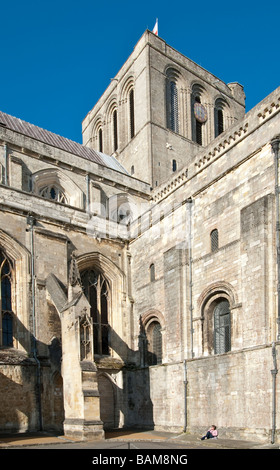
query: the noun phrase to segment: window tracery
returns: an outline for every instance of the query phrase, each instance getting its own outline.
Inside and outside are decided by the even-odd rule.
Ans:
[[[86,360],[92,360],[92,353],[91,355],[92,349],[92,326],[91,317],[90,319],[86,313],[80,318],[80,359],[81,361]]]
[[[67,204],[68,204],[68,200],[65,194],[58,186],[54,185],[44,187],[39,191],[39,195],[47,199],[49,199],[60,203]]]
[[[12,291],[11,287],[12,283],[12,275],[13,271],[11,262],[1,250],[0,253],[0,274],[1,278],[0,295],[0,305],[1,323],[2,333],[1,342],[2,346],[7,347],[13,347],[13,324],[12,301]]]
[[[108,283],[102,273],[94,269],[87,269],[81,273],[81,280],[84,292],[91,306],[91,315],[93,327],[94,354],[101,355],[109,355],[109,330],[110,332],[109,321],[110,293]]]

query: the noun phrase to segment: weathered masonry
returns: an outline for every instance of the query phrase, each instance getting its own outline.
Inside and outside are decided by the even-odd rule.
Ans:
[[[246,114],[244,88],[236,82],[226,84],[169,46],[160,38],[147,30],[115,78],[83,122],[83,146],[4,113],[0,112],[0,278],[0,431],[5,432],[55,430],[83,438],[104,439],[104,430],[126,426],[201,432],[207,423],[216,423],[221,434],[278,442],[280,421],[278,375],[280,340],[279,279],[279,161],[280,87]]]

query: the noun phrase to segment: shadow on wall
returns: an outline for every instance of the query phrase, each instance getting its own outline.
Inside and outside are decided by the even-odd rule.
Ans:
[[[63,399],[63,380],[61,374],[62,349],[60,338],[54,337],[49,346],[36,340],[36,356],[31,352],[29,356],[25,352],[12,348],[0,349],[0,432],[22,432],[42,430],[48,430],[63,431],[64,412]],[[122,383],[121,388],[114,379],[114,358],[105,357],[105,367],[96,362],[98,369],[98,383],[100,398],[101,419],[104,424],[104,429],[109,429],[125,426],[154,427],[153,412],[153,405],[150,394],[150,375],[149,368],[146,363],[151,354],[147,348],[148,343],[144,328],[140,326],[138,351],[131,350],[114,330],[110,327],[110,344],[121,359]],[[34,338],[18,318],[14,316],[13,331],[14,337],[25,349],[29,351],[28,343],[34,349]]]
[[[140,331],[139,340],[139,348],[137,351],[131,350],[112,328],[110,331],[110,343],[125,365],[122,369],[122,388],[118,386],[114,379],[114,372],[112,368],[110,371],[110,358],[108,358],[107,365],[107,370],[99,368],[98,379],[98,387],[100,395],[100,417],[104,424],[104,430],[114,429],[121,426],[128,427],[145,427],[150,429],[154,429],[153,409],[153,405],[150,394],[150,375],[149,368],[145,365],[140,366],[148,353],[144,348],[148,346],[145,340],[145,333]],[[97,367],[101,367],[100,366],[97,360]]]
[[[64,415],[63,402],[63,381],[61,375],[61,344],[59,338],[53,338],[52,342],[48,345],[37,342],[36,347],[37,351],[49,351],[44,356],[29,354],[14,348],[0,348],[0,432],[32,432],[40,430],[52,430],[61,432],[63,428]],[[24,343],[29,336],[30,345],[34,344],[34,338],[17,317],[14,317],[14,334],[15,340],[25,338]]]

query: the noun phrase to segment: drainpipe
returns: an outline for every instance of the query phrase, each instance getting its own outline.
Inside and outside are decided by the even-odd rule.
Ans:
[[[194,356],[193,351],[193,315],[192,292],[192,285],[193,287],[192,280],[192,209],[193,201],[191,197],[186,200],[187,208],[187,214],[189,218],[189,301],[190,321],[191,343],[191,359]],[[185,359],[184,362],[184,433],[187,429],[187,382],[188,384],[187,377],[187,364]]]
[[[278,326],[277,337],[278,342],[280,339],[280,240],[279,236],[280,232],[279,211],[279,152],[280,136],[276,136],[271,142],[271,145],[274,153],[275,169],[275,189],[276,211],[276,245],[277,267],[277,303],[278,307],[277,322]]]
[[[193,202],[192,198],[188,198],[186,202],[187,202],[188,206],[189,224],[189,302],[190,318],[191,346],[191,358],[195,357],[194,356],[193,349],[193,313],[192,292],[193,283],[192,274],[192,221],[192,210]]]
[[[31,269],[32,291],[32,325],[33,329],[32,342],[32,353],[37,365],[36,372],[36,396],[38,405],[39,429],[41,432],[43,428],[42,421],[41,392],[41,369],[40,362],[37,356],[37,350],[36,327],[36,322],[35,299],[35,266],[34,243],[34,228],[36,221],[33,216],[28,216],[27,223],[30,227],[31,247]]]
[[[279,207],[279,158],[280,136],[276,136],[271,142],[271,146],[274,154],[275,184],[275,191],[276,233],[276,253],[277,275],[277,326],[278,324],[277,333],[277,340],[280,341],[280,230]],[[277,368],[276,353],[275,343],[273,341],[272,346],[272,353],[274,368],[271,372],[272,376],[272,430],[271,441],[272,445],[275,441],[276,425],[276,376],[278,372]]]
[[[276,377],[278,370],[277,371],[276,351],[275,344],[273,341],[272,346],[272,353],[274,368],[271,372],[272,376],[272,429],[271,442],[273,445],[275,441],[276,425]]]
[[[4,183],[7,187],[8,184],[8,151],[7,144],[4,144],[4,156],[5,166]]]
[[[187,377],[187,369],[186,360],[184,360],[184,427],[183,431],[186,432],[187,428],[187,382],[188,384]]]
[[[90,209],[89,207],[90,203],[90,178],[88,173],[86,176],[86,212],[89,213]]]

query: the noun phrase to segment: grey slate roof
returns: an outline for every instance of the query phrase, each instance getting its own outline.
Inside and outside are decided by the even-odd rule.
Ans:
[[[103,154],[64,137],[58,135],[29,123],[0,111],[0,126],[4,127],[52,146],[93,162],[112,169],[122,173],[129,174],[121,164],[112,156]]]

